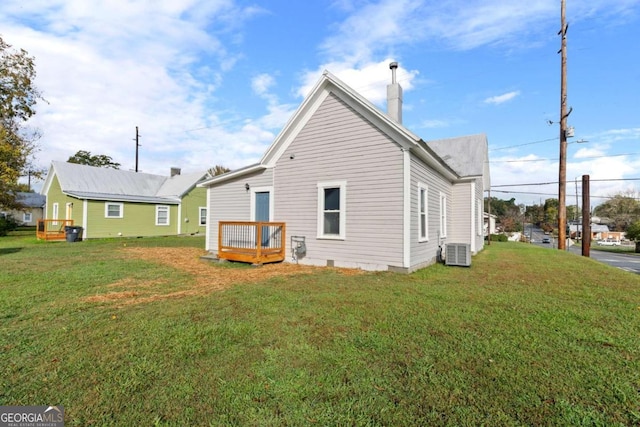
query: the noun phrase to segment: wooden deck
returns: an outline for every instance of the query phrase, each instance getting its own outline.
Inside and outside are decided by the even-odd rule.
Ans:
[[[37,239],[42,240],[50,241],[64,240],[66,239],[65,226],[73,226],[73,220],[64,220],[40,219],[37,223],[36,231]]]
[[[218,229],[218,258],[227,260],[245,262],[255,264],[260,264],[283,261],[285,257],[285,246],[286,224],[278,222],[255,222],[233,221],[220,221]]]

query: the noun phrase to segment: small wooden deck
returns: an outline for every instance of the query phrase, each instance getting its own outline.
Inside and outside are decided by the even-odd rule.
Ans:
[[[218,228],[218,259],[245,262],[255,264],[260,264],[283,261],[285,257],[285,246],[286,224],[279,222],[256,222],[234,221],[220,221]]]
[[[40,219],[37,223],[36,233],[37,239],[42,240],[50,241],[64,240],[66,239],[65,226],[73,226],[73,220],[64,220]]]

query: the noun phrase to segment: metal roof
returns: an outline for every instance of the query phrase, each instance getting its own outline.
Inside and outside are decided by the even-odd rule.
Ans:
[[[17,192],[17,201],[23,205],[30,208],[40,208],[44,206],[46,202],[46,197],[42,195],[37,193],[25,192]]]
[[[484,161],[488,161],[487,148],[487,140],[486,135],[481,134],[465,136],[436,140],[426,142],[427,145],[461,177],[479,176],[484,174]]]
[[[170,177],[109,168],[103,168],[58,161],[54,161],[48,176],[47,181],[55,174],[64,193],[82,199],[110,200],[177,204],[180,198],[189,191],[205,176],[205,172]]]

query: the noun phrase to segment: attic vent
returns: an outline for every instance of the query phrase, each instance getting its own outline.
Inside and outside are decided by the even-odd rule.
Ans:
[[[469,244],[454,243],[446,244],[445,261],[445,265],[460,266],[471,266],[471,253]]]

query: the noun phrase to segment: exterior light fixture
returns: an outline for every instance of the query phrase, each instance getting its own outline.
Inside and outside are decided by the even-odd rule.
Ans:
[[[246,183],[245,186],[246,191],[249,191],[250,187],[250,184],[248,183]]]

